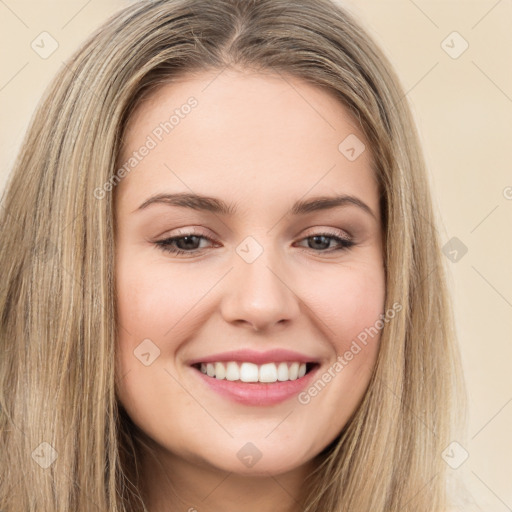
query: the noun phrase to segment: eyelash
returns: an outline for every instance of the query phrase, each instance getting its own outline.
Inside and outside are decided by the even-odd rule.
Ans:
[[[180,236],[173,237],[161,240],[155,242],[155,245],[162,251],[176,255],[193,255],[202,249],[196,249],[189,251],[187,251],[173,247],[172,244],[177,241],[189,237],[195,237],[208,240],[209,241],[215,243],[213,239],[197,233],[189,232],[191,233],[184,233]],[[307,251],[311,251],[319,253],[329,253],[351,249],[350,248],[356,244],[351,240],[342,238],[331,232],[323,232],[319,233],[316,233],[300,240],[301,241],[316,237],[327,237],[339,242],[341,244],[338,248],[327,250],[318,250],[303,248]]]

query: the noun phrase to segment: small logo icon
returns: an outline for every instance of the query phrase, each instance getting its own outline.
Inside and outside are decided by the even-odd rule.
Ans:
[[[47,32],[43,31],[31,42],[31,47],[42,59],[46,59],[50,57],[57,49],[59,45],[57,41]]]
[[[452,31],[441,43],[441,48],[453,59],[457,59],[469,48],[469,43],[463,38],[461,34],[456,31]]]
[[[150,366],[160,355],[160,350],[156,344],[149,339],[145,339],[135,348],[134,353],[135,357],[140,360],[142,364],[146,366]]]
[[[248,263],[253,263],[263,252],[263,248],[252,236],[248,236],[237,246],[236,251],[237,254]]]
[[[453,469],[457,469],[466,461],[470,454],[456,441],[454,441],[448,445],[442,453],[442,457],[445,462]]]
[[[262,456],[262,452],[252,443],[248,442],[237,452],[237,456],[242,463],[249,468],[251,468],[260,460]]]
[[[53,258],[57,252],[57,249],[54,243],[49,239],[45,239],[42,243],[38,244],[35,249],[35,253],[36,259],[43,263],[47,262]]]
[[[455,263],[459,262],[462,258],[468,251],[467,247],[461,240],[456,237],[453,237],[443,246],[442,251],[445,255],[451,262]]]
[[[365,144],[354,134],[350,134],[339,144],[338,149],[348,160],[352,162],[356,160],[365,150]]]
[[[46,469],[51,466],[56,459],[58,455],[57,451],[53,447],[53,446],[46,442],[42,442],[32,453],[31,455],[34,461],[44,469]]]

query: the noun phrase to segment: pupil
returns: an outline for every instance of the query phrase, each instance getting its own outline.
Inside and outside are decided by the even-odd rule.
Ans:
[[[316,235],[313,237],[314,243],[317,243],[318,239],[324,239],[328,238],[323,235]],[[328,240],[322,244],[320,241],[320,243],[321,247],[315,247],[318,248],[326,248],[329,246],[329,242]]]
[[[192,239],[197,239],[197,236],[184,236],[186,237],[182,237],[182,241],[186,247],[187,248],[194,248],[189,245],[193,244],[191,245],[193,246],[194,244],[194,240]],[[196,241],[197,243],[197,240]]]

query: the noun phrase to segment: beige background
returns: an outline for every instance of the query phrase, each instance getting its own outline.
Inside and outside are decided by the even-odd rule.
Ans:
[[[368,27],[396,67],[416,117],[429,166],[443,244],[455,236],[468,248],[467,254],[457,253],[458,262],[448,262],[470,401],[470,415],[467,438],[458,440],[470,457],[455,472],[464,474],[481,510],[503,512],[512,510],[512,367],[512,175],[511,168],[512,124],[512,2],[508,0],[451,1],[431,0],[351,0],[344,2]],[[0,107],[2,114],[0,130],[0,191],[3,188],[30,117],[47,83],[81,41],[109,15],[129,2],[120,0],[0,0],[0,39],[2,48],[0,74]],[[41,58],[30,46],[44,30],[58,42],[58,49],[46,59]],[[464,40],[470,45],[458,58],[452,58],[445,49],[454,56],[463,48]],[[455,456],[460,457],[463,449],[457,446]]]

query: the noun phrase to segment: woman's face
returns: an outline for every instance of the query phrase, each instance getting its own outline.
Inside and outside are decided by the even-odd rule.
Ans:
[[[162,87],[137,109],[129,123],[119,167],[125,165],[125,175],[116,188],[116,280],[118,309],[117,370],[119,399],[134,423],[154,441],[171,465],[185,464],[255,475],[282,473],[303,466],[336,438],[360,402],[367,387],[377,355],[380,335],[371,330],[383,313],[385,288],[378,188],[370,163],[370,147],[344,107],[328,92],[293,77],[226,71],[194,75]]]

